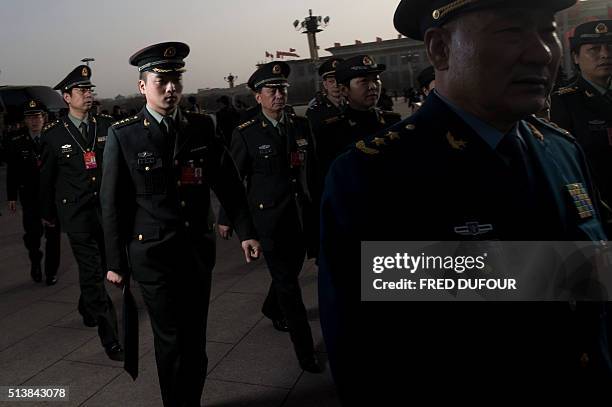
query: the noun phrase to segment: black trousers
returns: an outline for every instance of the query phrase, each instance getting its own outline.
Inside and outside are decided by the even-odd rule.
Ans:
[[[68,236],[79,270],[79,279],[81,294],[79,301],[79,312],[96,320],[98,325],[98,333],[103,346],[108,346],[118,341],[117,320],[115,308],[106,291],[104,284],[106,272],[105,251],[103,236],[101,229],[95,232],[69,232]]]
[[[39,206],[39,200],[35,197],[30,197],[22,196],[20,200],[22,206],[23,216],[22,220],[24,232],[23,238],[25,246],[28,251],[30,261],[34,264],[40,263],[44,253],[40,250],[42,236],[45,235],[44,270],[47,277],[52,277],[56,275],[59,267],[60,257],[60,247],[61,237],[59,223],[54,227],[43,227],[40,214]]]
[[[262,313],[272,319],[286,318],[290,335],[298,361],[311,357],[314,353],[314,348],[311,330],[303,300],[298,278],[305,258],[306,250],[299,233],[294,233],[295,238],[279,239],[275,241],[273,250],[264,251],[264,255],[272,280],[268,293],[262,308]]]
[[[166,264],[171,257],[172,265],[164,264],[159,267],[168,270],[160,280],[152,282],[138,282],[150,317],[153,333],[157,368],[164,407],[199,407],[206,377],[208,362],[206,351],[206,332],[212,273],[211,262],[201,258],[201,250],[184,241],[182,246],[171,244],[176,255],[166,255]]]

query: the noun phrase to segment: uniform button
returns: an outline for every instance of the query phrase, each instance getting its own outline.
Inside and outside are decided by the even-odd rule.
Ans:
[[[182,206],[180,207],[185,207],[186,205],[185,201],[181,201],[180,205]]]
[[[64,199],[63,198],[62,203],[66,204],[68,202],[66,201],[68,200]]]
[[[190,225],[191,224],[187,221],[184,223],[185,227],[189,227]]]
[[[88,149],[86,149],[87,152],[91,152],[90,151],[89,147]]]
[[[138,240],[141,241],[143,240],[143,235],[141,234],[138,235]]]
[[[145,171],[149,171],[150,169],[151,168],[147,166],[146,168],[145,166]]]
[[[66,158],[70,158],[70,155],[68,154],[67,153]]]
[[[204,161],[204,159],[202,158],[200,158],[200,162],[203,163]]]
[[[95,176],[90,179],[95,182],[96,181],[96,177]]]
[[[98,196],[96,195],[98,194],[95,190],[94,195],[94,196]]]
[[[291,181],[292,183],[296,183],[298,181],[296,179],[292,179]]]
[[[293,194],[296,196],[294,197],[298,197],[298,193]]]
[[[177,160],[174,161],[175,166],[178,166],[179,165],[179,161]]]
[[[181,186],[181,181],[179,181],[181,180],[177,181],[177,186]]]
[[[262,205],[261,203],[259,206],[260,209],[263,209],[264,207],[263,203]]]

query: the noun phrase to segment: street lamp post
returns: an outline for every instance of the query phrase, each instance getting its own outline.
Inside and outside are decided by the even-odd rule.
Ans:
[[[330,18],[329,16],[324,17],[312,15],[312,9],[309,9],[309,15],[303,21],[295,20],[293,25],[296,30],[302,30],[302,33],[307,34],[310,52],[311,59],[314,63],[319,60],[318,52],[318,48],[316,40],[316,34],[320,32],[329,24]]]
[[[234,82],[238,77],[239,76],[235,76],[230,73],[229,76],[225,77],[224,78],[225,81],[228,82],[229,86],[229,88],[233,88],[234,86]]]

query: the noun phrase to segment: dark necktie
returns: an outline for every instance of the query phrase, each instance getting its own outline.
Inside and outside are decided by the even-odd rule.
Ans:
[[[80,127],[81,134],[83,139],[88,145],[89,141],[88,125],[84,122],[81,122]]]
[[[536,191],[535,182],[535,178],[528,161],[528,153],[526,147],[516,131],[505,134],[498,145],[496,150],[502,157],[509,167],[517,189],[515,196],[522,197],[523,204],[525,204],[529,207],[533,207]]]
[[[174,124],[174,120],[170,117],[167,116],[162,118],[162,127],[165,133],[166,137],[166,146],[168,150],[170,157],[173,157],[175,148],[176,130]]]
[[[35,149],[36,147],[37,152],[40,151],[40,136],[35,136],[34,139]]]

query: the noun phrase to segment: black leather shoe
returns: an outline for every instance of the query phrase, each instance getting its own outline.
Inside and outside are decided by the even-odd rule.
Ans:
[[[272,320],[273,326],[276,330],[283,332],[289,332],[289,327],[286,319],[284,318],[280,318],[282,319],[274,319]]]
[[[121,346],[118,342],[116,342],[112,344],[105,347],[105,349],[106,353],[109,358],[110,359],[116,361],[124,361],[124,352]]]
[[[58,281],[57,276],[46,276],[46,285],[49,286],[55,285],[57,282]]]
[[[42,281],[42,274],[41,267],[39,263],[33,263],[31,267],[31,277],[33,281],[38,283]]]
[[[301,368],[305,371],[316,374],[322,372],[322,369],[314,356],[308,358],[300,360],[299,363]]]

